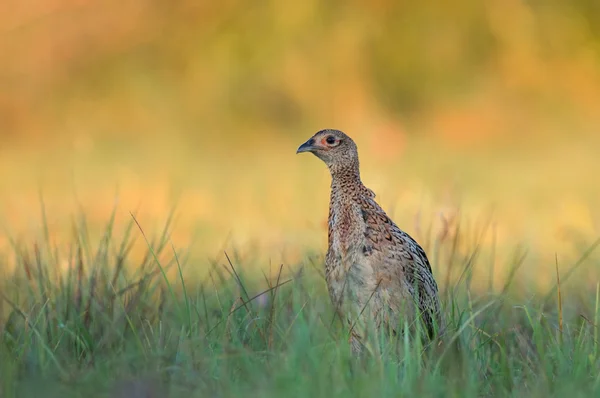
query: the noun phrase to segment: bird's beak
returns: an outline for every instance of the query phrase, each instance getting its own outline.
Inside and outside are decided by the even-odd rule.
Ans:
[[[315,144],[314,146],[315,140],[312,138],[306,142],[301,145],[297,150],[297,154],[305,152],[311,152],[315,150],[316,148]]]

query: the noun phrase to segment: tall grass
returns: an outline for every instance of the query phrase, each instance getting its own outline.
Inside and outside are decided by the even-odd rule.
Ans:
[[[500,291],[481,292],[472,288],[469,275],[476,268],[491,265],[477,255],[477,243],[470,252],[461,252],[456,241],[462,235],[458,227],[429,252],[446,251],[451,256],[434,255],[434,269],[455,269],[457,277],[439,282],[444,299],[444,310],[449,328],[441,345],[428,349],[408,333],[396,341],[377,346],[374,352],[359,360],[352,357],[347,340],[347,330],[333,315],[320,270],[322,255],[308,252],[302,264],[280,265],[261,275],[247,274],[245,259],[234,253],[226,253],[221,260],[209,261],[210,271],[204,280],[192,280],[186,267],[206,266],[188,258],[169,239],[170,221],[154,238],[133,215],[120,241],[114,237],[114,212],[100,240],[92,243],[84,216],[74,225],[72,245],[66,250],[54,246],[47,236],[42,242],[23,244],[13,241],[13,253],[18,267],[6,272],[0,284],[0,397],[74,396],[99,397],[227,397],[232,396],[281,397],[461,396],[597,396],[600,392],[600,360],[598,350],[599,289],[579,292],[587,312],[571,312],[564,303],[572,299],[563,287],[572,271],[585,262],[598,241],[570,268],[556,260],[557,287],[532,298],[523,298],[515,284],[525,254],[517,250],[510,277]],[[148,248],[141,261],[130,254],[134,239],[142,239]]]

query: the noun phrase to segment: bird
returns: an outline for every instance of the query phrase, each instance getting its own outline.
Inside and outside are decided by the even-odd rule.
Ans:
[[[325,129],[317,132],[298,148],[296,154],[310,152],[326,164],[331,175],[331,186],[328,221],[328,248],[325,258],[325,278],[330,298],[336,314],[350,327],[349,340],[352,353],[360,355],[364,351],[369,332],[387,330],[392,335],[403,335],[406,324],[415,330],[416,321],[421,321],[421,335],[431,340],[443,326],[438,288],[427,256],[424,250],[410,235],[399,228],[375,200],[375,193],[364,185],[361,179],[357,144],[341,130]]]

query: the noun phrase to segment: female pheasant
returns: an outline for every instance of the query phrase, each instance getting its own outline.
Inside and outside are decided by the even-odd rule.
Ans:
[[[375,201],[375,194],[361,182],[357,147],[352,139],[339,130],[326,129],[318,132],[298,148],[297,153],[310,152],[322,160],[328,167],[332,178],[328,225],[328,248],[325,264],[325,273],[329,294],[336,311],[350,325],[350,341],[353,352],[357,354],[361,352],[372,326],[392,333],[401,332],[405,321],[414,326],[416,320],[422,320],[422,330],[431,338],[441,326],[441,318],[438,288],[425,252],[414,239],[398,228]]]

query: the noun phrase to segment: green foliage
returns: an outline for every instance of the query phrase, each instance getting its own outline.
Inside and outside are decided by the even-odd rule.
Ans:
[[[166,396],[170,397],[241,396],[271,397],[460,396],[596,396],[600,391],[597,321],[600,313],[598,292],[581,297],[592,313],[590,317],[574,317],[562,312],[562,305],[547,309],[544,298],[517,304],[515,291],[507,285],[500,294],[477,295],[470,290],[468,273],[476,265],[470,260],[464,262],[459,285],[446,287],[444,304],[449,328],[441,344],[426,345],[407,334],[392,343],[377,345],[372,353],[360,359],[352,358],[347,341],[347,331],[334,317],[320,272],[320,262],[307,260],[303,267],[280,267],[262,278],[246,274],[244,260],[234,255],[212,263],[209,277],[198,283],[186,277],[185,258],[169,243],[168,224],[158,238],[149,241],[141,225],[133,218],[120,243],[113,236],[114,216],[109,222],[99,244],[90,243],[84,218],[78,223],[66,270],[60,272],[61,256],[48,240],[30,249],[13,244],[18,267],[1,281],[0,397],[56,396],[117,397]],[[135,237],[145,239],[149,250],[140,263],[134,264],[129,252]],[[552,297],[562,288],[560,283],[548,294]]]

